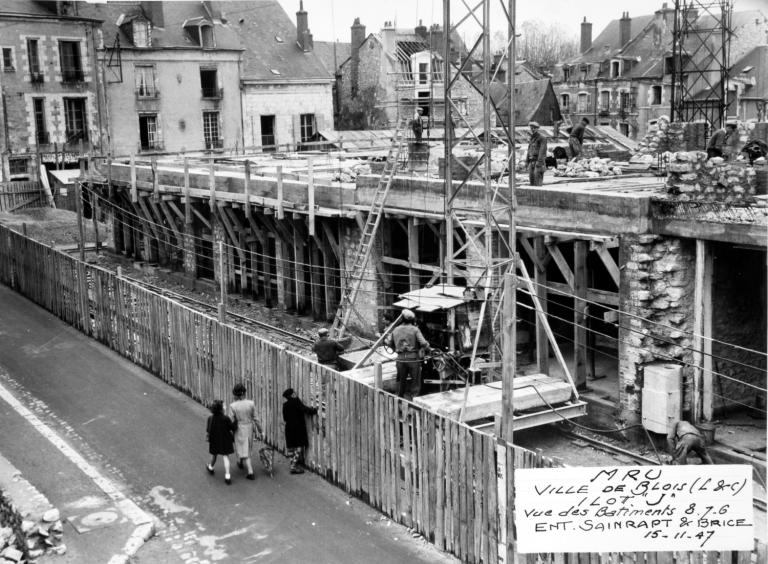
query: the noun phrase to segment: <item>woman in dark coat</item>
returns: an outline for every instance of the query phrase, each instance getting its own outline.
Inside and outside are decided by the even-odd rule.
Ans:
[[[206,465],[206,469],[210,474],[214,474],[214,467],[218,455],[222,455],[225,473],[225,482],[231,485],[230,466],[229,456],[234,452],[234,438],[235,424],[224,412],[222,400],[214,400],[211,406],[211,415],[208,417],[206,430],[209,446],[209,452],[212,456],[210,463]]]
[[[297,396],[291,387],[284,391],[283,396],[286,400],[283,405],[283,417],[285,424],[285,431],[286,445],[290,459],[290,472],[293,474],[300,474],[304,472],[300,465],[303,461],[303,449],[308,446],[308,440],[304,418],[306,414],[313,415],[317,413],[317,409],[305,406]]]

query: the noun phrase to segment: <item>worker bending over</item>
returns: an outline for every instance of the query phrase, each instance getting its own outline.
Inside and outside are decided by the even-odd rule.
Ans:
[[[677,465],[686,465],[689,451],[695,452],[701,459],[702,464],[713,464],[711,457],[706,451],[704,439],[699,430],[693,425],[685,421],[678,421],[674,426],[667,438],[668,448],[673,457],[672,464]]]

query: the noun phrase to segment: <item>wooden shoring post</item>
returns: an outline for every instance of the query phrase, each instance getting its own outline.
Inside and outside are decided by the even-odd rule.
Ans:
[[[338,278],[334,274],[333,259],[335,256],[329,242],[328,242],[325,222],[321,220],[322,230],[326,235],[317,237],[318,241],[318,246],[322,256],[323,264],[322,272],[324,296],[324,314],[326,320],[332,317],[335,313],[336,300],[334,291],[335,283]]]
[[[99,201],[99,195],[97,192],[93,182],[93,164],[92,157],[89,153],[87,157],[87,168],[88,190],[91,203],[92,222],[93,222],[95,241],[95,252],[98,256],[100,249],[99,218],[99,212],[100,208]]]
[[[306,241],[305,231],[302,224],[303,220],[302,218],[292,220],[293,231],[293,235],[292,239],[293,243],[294,269],[295,290],[296,302],[296,309],[298,313],[302,314],[306,311],[307,301],[307,293],[306,274],[308,259],[305,245]]]
[[[711,338],[712,330],[712,294],[713,262],[710,248],[705,240],[696,239],[696,254],[694,288],[693,364],[693,397],[691,402],[694,424],[703,421],[711,421],[713,416],[713,377],[712,342]]]
[[[137,175],[135,159],[135,155],[131,152],[130,159],[130,179],[131,185],[130,190],[131,198],[131,202],[135,203],[138,202]]]
[[[588,336],[587,317],[588,313],[587,294],[588,281],[587,266],[588,241],[576,240],[574,244],[574,355],[575,364],[574,375],[577,388],[585,387],[589,374],[590,364],[588,360]]]
[[[270,305],[273,303],[272,281],[272,274],[270,264],[269,236],[265,232],[265,228],[256,221],[257,216],[253,215],[248,218],[251,231],[258,240],[261,247],[261,261],[263,276],[263,283],[264,297],[267,304]],[[254,276],[258,269],[254,267]]]
[[[220,292],[220,300],[218,306],[218,318],[220,323],[226,323],[227,295],[227,277],[225,276],[224,265],[224,246],[223,241],[219,241],[219,270]]]
[[[107,158],[107,174],[108,196],[110,201],[114,200],[115,192],[112,179],[112,158],[111,153]]]
[[[159,183],[159,179],[157,169],[157,159],[154,155],[151,160],[152,181],[153,193],[153,197],[154,201],[158,201],[160,198]]]
[[[310,287],[312,314],[315,320],[324,320],[324,310],[323,306],[324,302],[322,289],[323,283],[321,273],[321,251],[317,237],[312,237],[308,242],[310,249],[311,274],[310,281]]]
[[[408,268],[410,285],[410,291],[418,290],[420,286],[420,280],[419,271],[413,266],[420,263],[419,248],[419,230],[414,217],[408,217],[406,223],[406,233],[408,249],[408,260],[410,264]]]
[[[611,255],[605,242],[593,242],[589,245],[591,249],[595,250],[618,289],[620,285],[620,271],[618,266]]]
[[[284,219],[284,205],[283,168],[280,164],[277,168],[277,218],[280,220]]]
[[[244,208],[245,216],[246,220],[250,222],[251,214],[252,213],[251,206],[251,189],[250,185],[251,179],[251,165],[250,161],[246,159],[244,163],[244,187],[245,199]]]
[[[183,245],[183,236],[175,222],[175,218],[170,209],[167,202],[162,199],[159,203],[160,210],[161,210],[169,226],[173,232],[179,246]]]
[[[231,223],[230,232],[232,233],[231,237],[234,237],[233,244],[238,254],[241,268],[241,288],[244,294],[247,288],[248,252],[245,241],[245,228],[238,218],[235,210],[229,206],[223,208],[223,214]]]
[[[215,170],[215,166],[213,157],[211,157],[209,165],[209,189],[210,193],[209,198],[209,205],[213,218],[216,212],[216,196],[215,192],[216,187]]]
[[[189,158],[184,156],[184,182],[183,186],[184,206],[184,221],[186,225],[192,225],[192,210],[191,212],[192,205],[190,193],[189,164]]]
[[[307,172],[308,176],[307,184],[308,196],[308,231],[310,236],[315,236],[315,193],[314,178],[313,161],[312,157],[308,157],[307,164],[308,168]]]
[[[534,268],[534,280],[536,287],[536,292],[542,307],[545,317],[548,309],[547,290],[547,272],[544,262],[547,252],[543,237],[539,236],[534,239],[534,254],[537,259],[537,263]],[[549,345],[544,325],[538,315],[536,319],[535,329],[537,371],[542,374],[549,375]]]
[[[80,174],[76,182],[76,205],[80,243],[79,247],[80,261],[85,261],[85,232],[83,202],[83,194],[82,185],[85,174],[85,162],[82,158],[79,160]]]

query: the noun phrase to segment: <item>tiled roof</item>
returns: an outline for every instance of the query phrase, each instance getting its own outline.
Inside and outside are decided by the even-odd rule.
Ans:
[[[251,0],[249,1],[237,1],[217,2],[221,7],[229,26],[238,36],[241,45],[244,49],[242,78],[246,80],[317,79],[328,79],[330,75],[319,56],[313,52],[303,52],[297,44],[297,33],[295,25],[279,3],[275,0]]]
[[[591,47],[584,53],[573,60],[572,63],[583,63],[598,62],[615,55],[621,50],[622,46],[620,43],[620,19],[615,19],[610,22],[592,42]],[[654,15],[632,16],[631,27],[631,37],[633,38],[641,32],[654,19]],[[609,46],[607,56],[605,46]]]
[[[755,47],[733,65],[730,70],[729,75],[732,79],[741,79],[750,82],[754,79],[754,84],[745,84],[744,97],[768,99],[768,45],[760,45]],[[710,88],[704,88],[692,97],[699,100],[708,98],[716,93],[719,97],[720,80]]]
[[[89,18],[92,17],[79,11],[71,10],[71,13],[61,16],[57,16],[55,2],[39,2],[27,0],[2,0],[0,3],[0,14],[35,16],[44,16],[56,18],[60,17],[67,18]]]
[[[115,37],[119,37],[121,46],[129,48],[133,45],[132,39],[126,32],[126,27],[117,25],[117,21],[125,21],[140,14],[152,21],[152,48],[200,48],[186,33],[183,26],[184,22],[203,21],[212,21],[201,2],[187,1],[152,3],[152,11],[144,11],[138,2],[118,2],[103,3],[80,3],[78,7],[81,15],[86,15],[103,20],[102,29],[105,45],[111,45],[114,41]],[[237,37],[226,25],[217,22],[214,26],[215,49],[240,49]]]
[[[338,42],[314,41],[314,51],[327,71],[329,76],[335,76],[336,69],[340,68],[343,62],[350,57],[351,51],[351,44]]]
[[[549,78],[520,83],[516,83],[515,88],[515,125],[525,125],[534,118],[542,105],[550,95],[554,105],[557,106],[556,98]],[[501,118],[504,122],[508,122],[508,114],[506,110],[508,88],[506,84],[495,82],[491,84],[491,97],[499,112]]]

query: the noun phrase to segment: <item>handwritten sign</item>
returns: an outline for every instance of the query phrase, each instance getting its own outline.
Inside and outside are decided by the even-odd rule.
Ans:
[[[749,550],[753,548],[754,525],[752,467],[748,465],[703,465],[699,466],[635,466],[600,468],[519,469],[515,471],[515,518],[519,552],[580,552],[706,550]]]

